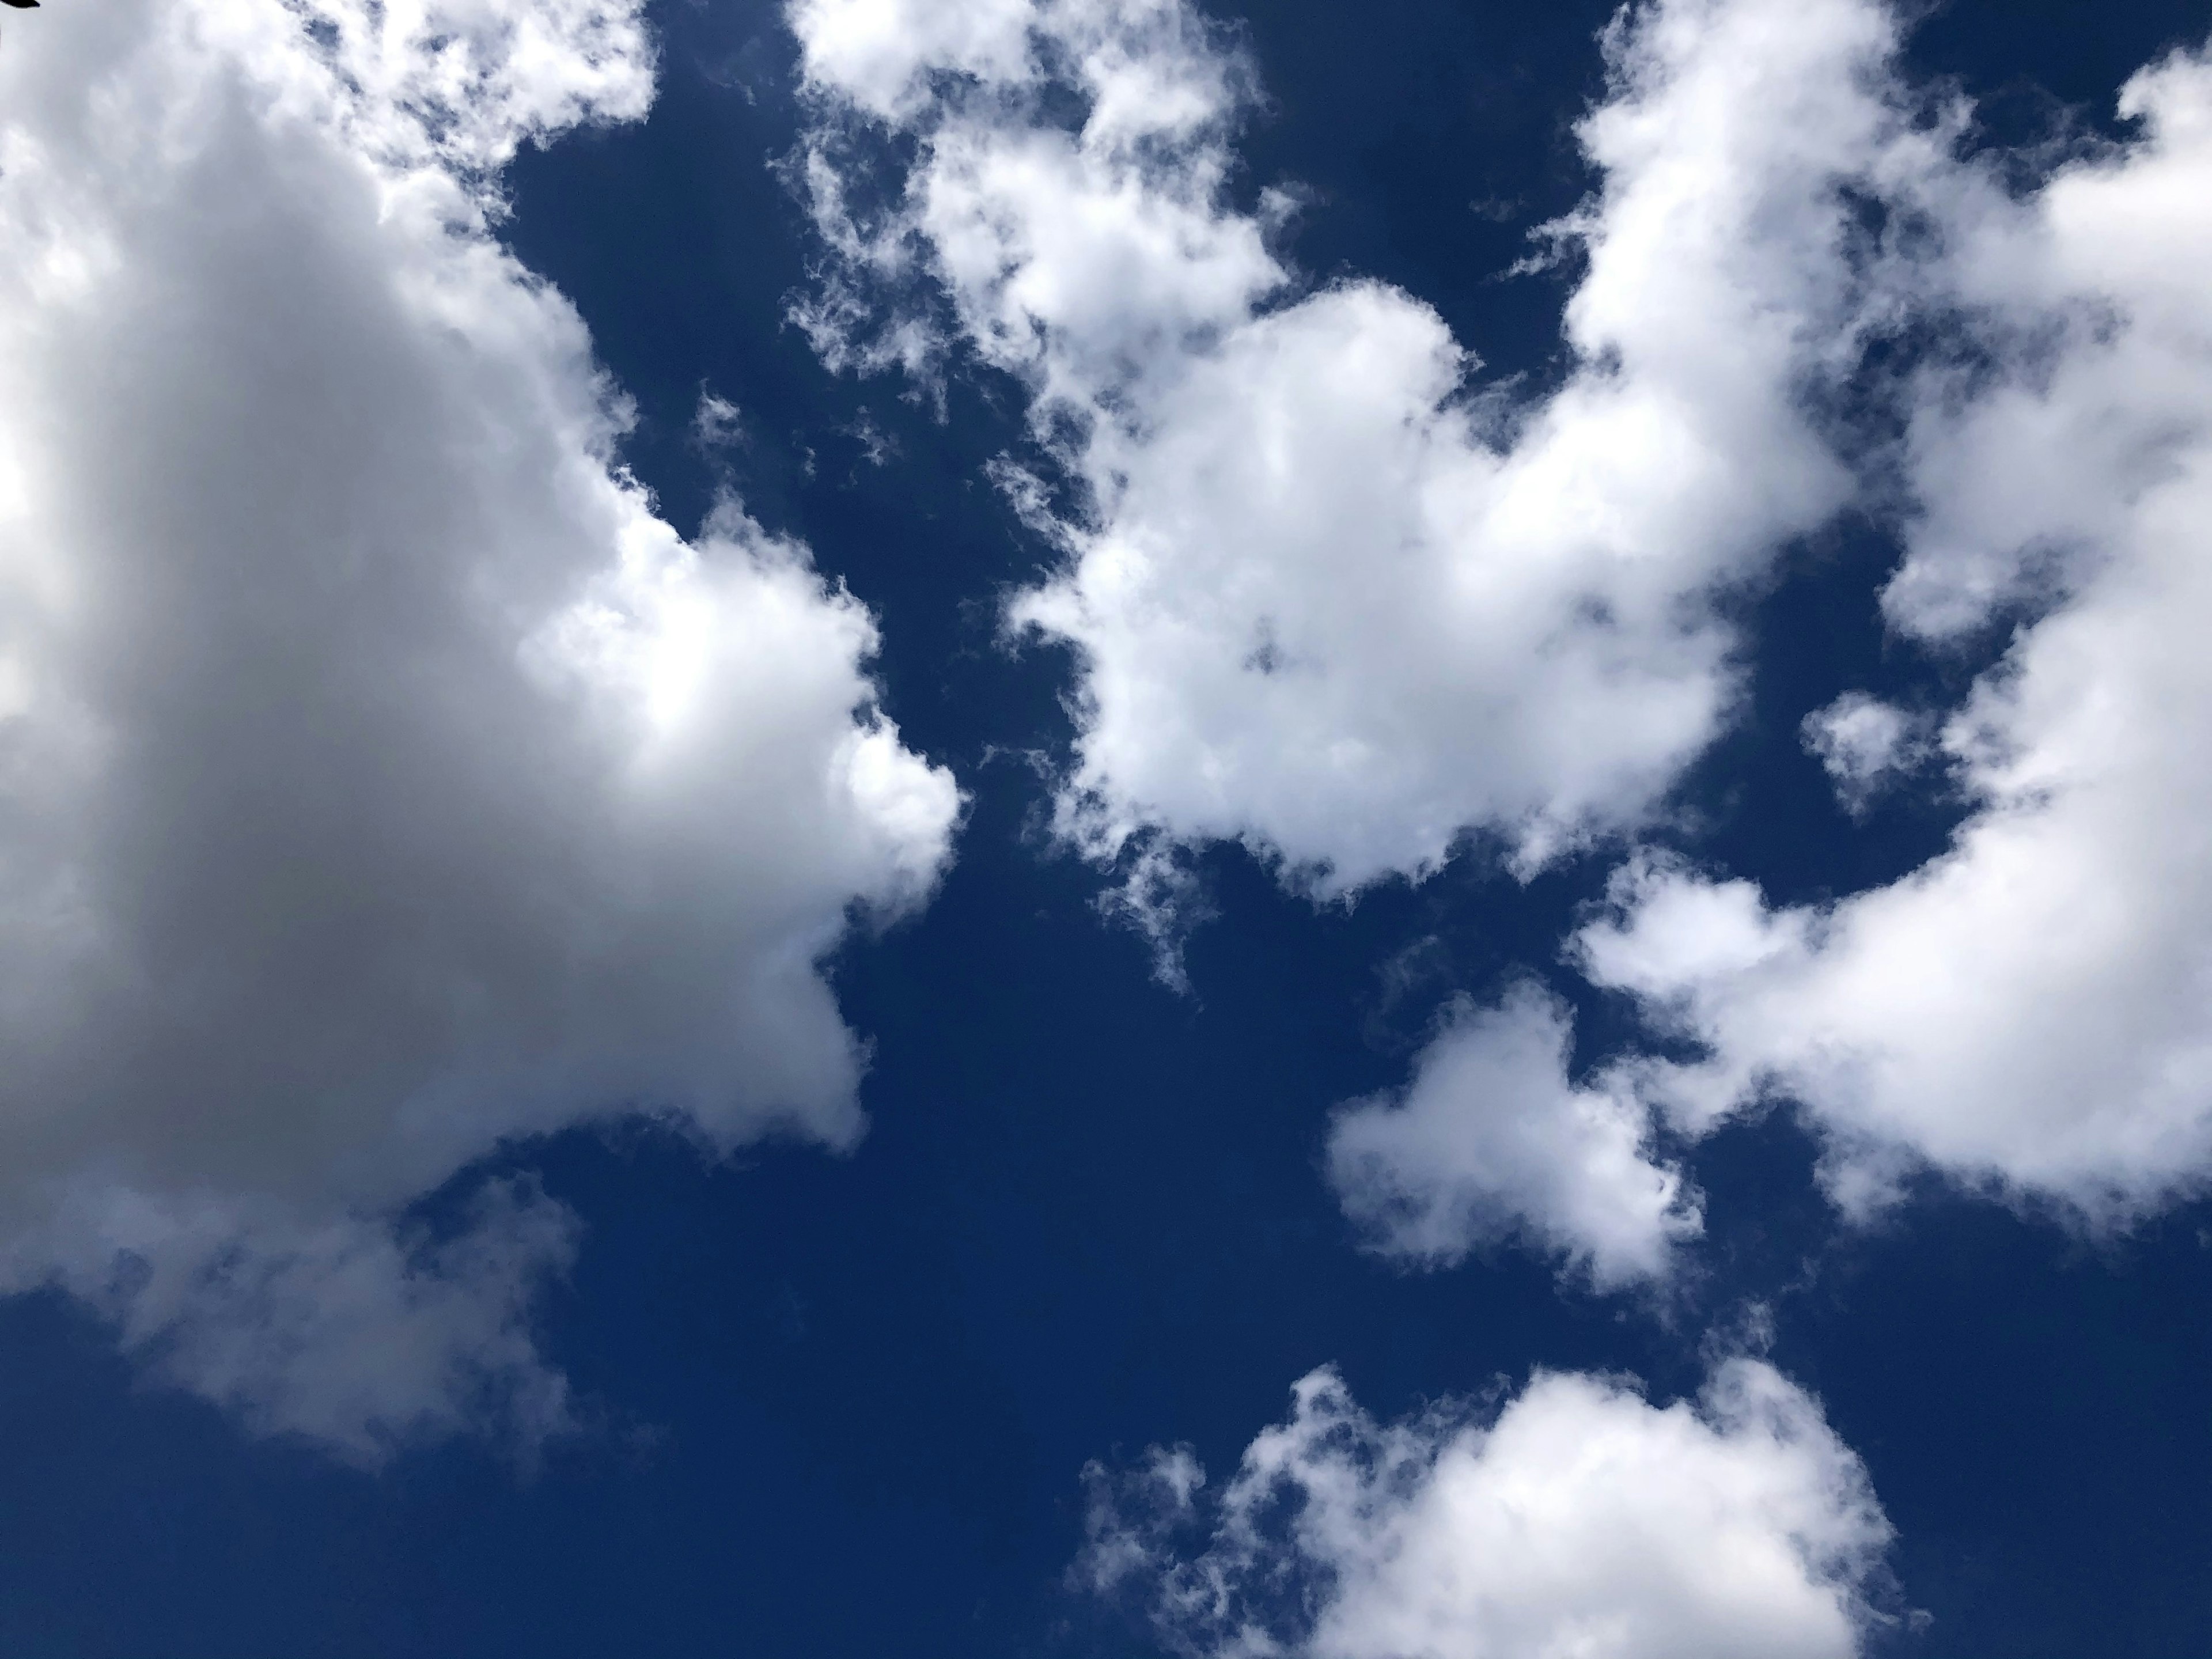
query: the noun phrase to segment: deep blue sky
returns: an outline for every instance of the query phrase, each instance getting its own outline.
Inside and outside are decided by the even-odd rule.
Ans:
[[[1893,1650],[1955,1659],[2199,1655],[2212,1624],[2211,1206],[2187,1207],[2116,1243],[1936,1190],[1871,1234],[1838,1231],[1810,1185],[1810,1144],[1782,1118],[1723,1133],[1693,1155],[1711,1204],[1711,1271],[1676,1322],[1557,1285],[1545,1265],[1507,1251],[1450,1273],[1411,1276],[1357,1254],[1316,1162],[1331,1105],[1397,1083],[1442,999],[1553,961],[1562,919],[1603,883],[1604,860],[1565,866],[1526,889],[1464,867],[1317,913],[1239,852],[1205,861],[1217,918],[1192,940],[1188,998],[1152,982],[1141,943],[1092,913],[1097,876],[1038,842],[1039,781],[1006,750],[1065,744],[1064,663],[997,648],[994,596],[1044,558],[979,475],[1020,433],[1008,389],[961,374],[942,424],[886,381],[832,378],[781,314],[806,273],[805,227],[766,164],[794,142],[788,41],[763,0],[663,5],[663,86],[644,126],[571,137],[516,168],[512,246],[575,301],[641,415],[629,459],[681,528],[696,526],[722,474],[766,524],[799,537],[883,619],[887,705],[914,745],[954,767],[975,802],[951,878],[922,917],[846,950],[837,978],[848,1019],[873,1040],[869,1139],[848,1158],[769,1147],[720,1170],[652,1134],[575,1135],[517,1154],[587,1222],[584,1255],[544,1328],[599,1425],[524,1472],[477,1445],[413,1454],[374,1475],[244,1436],[211,1408],[137,1382],[104,1333],[57,1302],[0,1304],[0,1651],[29,1656],[580,1655],[1083,1655],[1146,1652],[1142,1633],[1067,1589],[1085,1462],[1181,1439],[1224,1469],[1308,1368],[1332,1360],[1379,1414],[1546,1365],[1633,1370],[1664,1395],[1695,1387],[1705,1331],[1755,1297],[1778,1310],[1777,1364],[1819,1394],[1897,1524],[1900,1596],[1934,1620]],[[1261,3],[1242,9],[1271,101],[1244,148],[1251,185],[1295,179],[1313,191],[1292,250],[1308,276],[1370,272],[1421,295],[1497,372],[1544,374],[1556,349],[1557,281],[1499,281],[1529,225],[1569,207],[1586,185],[1567,129],[1595,85],[1601,5]],[[1697,850],[1794,899],[1888,880],[1942,843],[1947,820],[1898,814],[1854,831],[1795,738],[1799,718],[1847,686],[1972,672],[1886,648],[1868,595],[1891,550],[1849,532],[1801,553],[1761,609],[1753,714],[1687,786],[1710,828]],[[2102,118],[2127,71],[2207,25],[2201,5],[1953,3],[1915,37],[1920,66],[1981,94],[2005,137],[2029,132],[2069,101]],[[745,441],[712,457],[687,432],[702,385],[744,411]],[[895,446],[878,465],[855,433],[865,415]],[[1598,1052],[1618,1013],[1593,1005],[1584,1042]]]

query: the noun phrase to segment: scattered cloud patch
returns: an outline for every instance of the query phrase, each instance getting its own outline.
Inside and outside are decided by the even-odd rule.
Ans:
[[[461,1432],[483,1433],[522,1458],[577,1424],[566,1380],[541,1359],[531,1326],[540,1291],[572,1263],[582,1231],[576,1216],[526,1180],[505,1180],[480,1188],[456,1232],[435,1238],[421,1224],[203,1194],[183,1199],[86,1182],[60,1205],[40,1236],[15,1244],[27,1273],[46,1274],[112,1321],[125,1348],[157,1376],[232,1410],[254,1431],[308,1440],[344,1461],[374,1468],[404,1447]]]
[[[2212,412],[2202,267],[2212,240],[2212,68],[2190,51],[2145,70],[2122,94],[2136,137],[2084,152],[2026,191],[1972,149],[1971,112],[1911,85],[1896,66],[1897,18],[1877,0],[1664,0],[1626,9],[1607,33],[1607,88],[1577,131],[1598,185],[1549,238],[1581,270],[1562,322],[1571,370],[1546,398],[1482,388],[1470,353],[1418,299],[1371,280],[1305,288],[1274,251],[1283,204],[1234,200],[1235,138],[1255,81],[1234,46],[1176,0],[1011,0],[958,28],[898,8],[800,4],[792,14],[818,118],[801,168],[827,247],[825,338],[836,362],[941,365],[952,342],[1027,386],[1032,428],[1078,504],[1031,491],[1024,514],[1060,551],[1057,574],[1011,604],[1010,624],[1074,648],[1077,754],[1055,804],[1060,832],[1127,872],[1127,903],[1175,977],[1176,896],[1152,878],[1174,848],[1239,840],[1316,897],[1435,869],[1472,832],[1527,874],[1567,849],[1640,828],[1736,704],[1736,637],[1716,601],[1849,505],[1884,512],[1897,493],[1854,475],[1857,457],[1900,467],[1904,555],[1883,603],[1901,636],[1932,645],[2025,616],[2011,649],[1960,708],[1923,719],[1861,695],[1814,714],[1804,735],[1854,813],[1930,762],[1976,808],[1949,854],[1893,886],[1815,908],[1771,909],[1753,889],[1641,858],[1577,945],[1590,973],[1708,1055],[1613,1073],[1616,1127],[1653,1110],[1691,1136],[1777,1095],[1798,1099],[1828,1139],[1830,1189],[1854,1208],[1876,1203],[1915,1165],[2123,1218],[2197,1186],[2212,1165],[2212,866],[2200,852],[2211,683],[2199,668]],[[1552,1130],[1599,1107],[1544,1074],[1506,1179],[1496,1123],[1413,1083],[1404,1105],[1346,1118],[1336,1172],[1350,1209],[1382,1247],[1429,1260],[1500,1226],[1597,1267],[1589,1213],[1587,1145]],[[1664,1237],[1660,1167],[1637,1156],[1617,1237]],[[1904,417],[1901,446],[1842,429],[1844,381]],[[1866,343],[1898,337],[1936,342],[1875,370]]]
[[[1272,210],[1233,202],[1234,138],[1254,87],[1249,65],[1192,11],[1164,0],[1093,0],[997,9],[988,39],[913,22],[871,34],[866,77],[829,7],[794,12],[819,120],[805,165],[842,292],[893,296],[844,319],[939,317],[966,349],[1026,383],[1036,436],[1074,486],[1073,510],[1032,491],[1026,514],[1062,550],[1059,574],[1013,602],[1011,622],[1075,647],[1078,750],[1056,806],[1061,833],[1133,872],[1130,913],[1172,954],[1174,896],[1144,888],[1166,849],[1239,839],[1318,896],[1434,868],[1470,830],[1500,838],[1517,870],[1643,822],[1733,706],[1735,638],[1711,600],[1848,503],[1883,509],[1843,459],[1863,443],[1808,412],[1880,337],[1936,342],[1866,387],[1904,416],[1902,557],[1883,604],[1901,637],[1933,646],[2022,617],[2004,660],[1940,718],[1850,695],[1812,715],[1804,735],[1855,812],[1932,762],[1974,807],[1950,852],[1901,882],[1820,907],[1773,908],[1751,887],[1647,857],[1623,874],[1616,912],[1579,935],[1589,971],[1708,1054],[1618,1073],[1686,1134],[1780,1095],[1800,1101],[1828,1139],[1830,1189],[1853,1208],[1879,1202],[1916,1165],[2120,1219],[2199,1186],[2212,1161],[2212,868],[2201,852],[2212,683],[2199,665],[2212,457],[2212,330],[2197,270],[2212,245],[2212,65],[2186,50],[2142,72],[2122,94],[2133,137],[2087,149],[2025,191],[1972,149],[1970,112],[1935,103],[1895,68],[1895,17],[1875,0],[1677,0],[1630,9],[1607,34],[1608,89],[1579,130],[1599,187],[1556,233],[1583,260],[1564,323],[1572,371],[1540,402],[1482,394],[1466,349],[1411,295],[1358,279],[1308,291],[1273,251]],[[1446,1112],[1415,1083],[1402,1115],[1356,1115],[1362,1133],[1457,1148],[1466,1183],[1373,1150],[1343,1191],[1378,1241],[1419,1259],[1501,1224],[1572,1252],[1527,1206],[1535,1164],[1502,1183],[1486,1118]],[[888,182],[858,166],[864,131],[904,139],[914,159]],[[1567,1142],[1529,1135],[1562,1154],[1548,1205],[1588,1174]],[[1536,1122],[1559,1124],[1572,1091],[1528,1092]],[[1654,1187],[1641,1175],[1622,1227],[1650,1229]]]

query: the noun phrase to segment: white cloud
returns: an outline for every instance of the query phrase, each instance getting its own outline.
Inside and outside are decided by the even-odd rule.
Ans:
[[[453,1240],[393,1234],[397,1211],[503,1140],[627,1109],[670,1115],[718,1149],[777,1130],[842,1146],[857,1136],[860,1053],[815,965],[859,906],[885,915],[925,896],[945,856],[957,793],[872,710],[871,618],[735,508],[687,546],[612,459],[624,418],[573,308],[514,263],[492,237],[500,169],[518,146],[581,121],[635,118],[651,99],[651,57],[634,0],[123,0],[44,13],[0,60],[0,1218],[13,1285],[58,1279],[96,1299],[171,1376],[264,1422],[366,1457],[401,1438],[504,1411],[523,1425],[559,1419],[558,1388],[527,1342],[528,1288],[567,1260],[570,1225],[541,1198],[489,1200]]]
[[[1565,1075],[1571,1018],[1563,1004],[1525,984],[1489,1010],[1459,1005],[1421,1055],[1403,1095],[1355,1103],[1338,1113],[1328,1141],[1329,1173],[1346,1211],[1380,1252],[1427,1267],[1454,1265],[1482,1243],[1513,1235],[1564,1257],[1602,1291],[1668,1278],[1673,1270],[1675,1245],[1699,1231],[1699,1204],[1677,1170],[1652,1158],[1650,1111],[1626,1085],[1601,1076],[1578,1088]]]
[[[1608,35],[1609,92],[1579,130],[1601,188],[1559,234],[1588,259],[1564,320],[1572,372],[1543,398],[1473,381],[1474,359],[1426,305],[1382,283],[1352,280],[1300,295],[1267,243],[1285,198],[1243,211],[1228,200],[1233,129],[1250,99],[1250,70],[1182,0],[1046,0],[989,8],[957,30],[928,8],[810,0],[790,13],[823,113],[804,171],[836,261],[810,322],[837,362],[933,362],[909,291],[917,272],[934,282],[969,349],[1028,382],[1033,422],[1090,501],[1082,516],[1051,526],[1066,550],[1059,574],[1013,602],[1012,623],[1074,646],[1079,661],[1078,762],[1059,799],[1060,828],[1103,857],[1139,838],[1243,841],[1322,895],[1434,868],[1468,829],[1497,834],[1524,872],[1589,836],[1640,823],[1732,704],[1734,635],[1709,602],[1842,505],[1851,483],[1804,411],[1804,390],[1845,359],[1861,297],[1842,183],[1894,136],[1898,112],[1872,90],[1893,35],[1886,14],[1853,0],[1675,0],[1638,11]],[[878,215],[859,156],[869,118],[913,136],[917,159]],[[888,333],[860,334],[858,288],[892,289]],[[1058,118],[1071,94],[1084,112],[1079,128]]]
[[[1806,749],[1818,759],[1829,775],[1842,805],[1855,816],[1863,815],[1882,791],[1897,781],[1898,775],[1923,758],[1922,721],[1910,712],[1862,692],[1848,692],[1807,716],[1801,728]]]
[[[1851,201],[1929,150],[1888,64],[1897,38],[1889,13],[1862,0],[1668,0],[1625,11],[1604,38],[1608,86],[1578,131],[1598,188],[1554,234],[1584,266],[1562,319],[1570,370],[1547,396],[1477,380],[1474,357],[1419,300],[1373,280],[1302,291],[1268,246],[1285,199],[1232,205],[1233,132],[1252,95],[1253,72],[1182,0],[1037,0],[992,9],[988,46],[916,10],[806,3],[791,11],[821,115],[803,170],[833,259],[808,321],[832,361],[933,373],[944,351],[916,286],[940,295],[934,321],[1030,388],[1032,423],[1086,504],[1056,520],[1042,489],[1017,492],[1024,514],[1061,545],[1059,574],[1012,603],[1011,623],[1076,647],[1078,757],[1056,801],[1059,830],[1125,872],[1118,910],[1144,928],[1174,982],[1190,846],[1237,839],[1318,896],[1434,869],[1470,830],[1494,838],[1524,875],[1566,848],[1645,823],[1737,698],[1736,634],[1715,602],[1851,501],[1858,487],[1809,410],[1857,362],[1861,331],[1887,316],[1888,270]],[[1617,1088],[1572,1089],[1560,1071],[1558,1018],[1523,1005],[1454,1030],[1426,1057],[1403,1105],[1345,1118],[1332,1157],[1347,1208],[1387,1251],[1440,1263],[1501,1232],[1569,1255],[1606,1285],[1662,1275],[1696,1214],[1678,1176],[1646,1152],[1646,1107]],[[915,158],[883,209],[865,135],[886,125],[913,138]]]
[[[1087,1576],[1101,1590],[1136,1590],[1170,1644],[1188,1656],[1310,1656],[1310,1659],[1848,1659],[1877,1619],[1869,1602],[1892,1534],[1860,1462],[1827,1425],[1817,1402],[1763,1362],[1737,1358],[1717,1365],[1699,1401],[1656,1407],[1618,1379],[1540,1372],[1486,1424],[1462,1406],[1387,1426],[1362,1413],[1334,1371],[1319,1370],[1297,1384],[1291,1420],[1259,1435],[1217,1500],[1188,1452],[1155,1452],[1148,1471],[1118,1486],[1095,1468]],[[1177,1534],[1199,1522],[1208,1528],[1202,1549],[1184,1552]]]
[[[1937,156],[1896,182],[1893,198],[1933,231],[1907,275],[1920,305],[1946,307],[1976,360],[1916,384],[1907,454],[1919,508],[1885,605],[1899,630],[1940,641],[2022,605],[2041,611],[1944,727],[1940,743],[1978,806],[1946,854],[1899,883],[1825,908],[1771,909],[1753,887],[1648,862],[1623,878],[1620,912],[1582,936],[1590,969],[1710,1047],[1701,1062],[1647,1067],[1645,1090],[1692,1127],[1775,1093],[1800,1099],[1834,1141],[1831,1182],[1847,1204],[1875,1202],[1916,1163],[2013,1192],[2056,1195],[2093,1216],[2119,1221],[2203,1185],[2212,1170],[2212,871],[2203,827],[2212,815],[2212,657],[2203,646],[2212,592],[2212,302],[2200,277],[2212,258],[2212,61],[2182,52],[2130,81],[2121,109],[2142,124],[2133,139],[2084,155],[2032,194],[2011,195],[1990,169]]]
[[[1026,72],[1032,0],[969,0],[956,7],[922,0],[790,0],[790,20],[807,48],[806,75],[818,82],[834,83],[867,112],[887,118],[903,114],[930,91],[929,71],[1017,79]]]
[[[1710,1054],[1638,1069],[1641,1094],[1692,1134],[1777,1093],[1799,1098],[1829,1138],[1831,1189],[1852,1206],[1877,1200],[1915,1163],[2120,1218],[2203,1184],[2212,1156],[2212,871],[2199,828],[2212,813],[2212,680],[2198,637],[2212,600],[2212,313],[2197,276],[2212,255],[2212,65],[2184,52],[2132,81],[2122,107],[2142,126],[2022,194],[1960,151],[1964,116],[1933,108],[1893,67],[1893,16],[1875,0],[1667,0],[1629,12],[1608,37],[1612,84],[1581,131],[1601,185],[1567,228],[1588,261],[1565,319],[1572,372],[1543,400],[1471,395],[1464,352],[1418,301],[1374,282],[1300,293],[1267,246],[1273,203],[1239,211],[1225,193],[1250,73],[1185,7],[1162,0],[1036,0],[1020,52],[1002,13],[988,52],[904,26],[876,33],[878,82],[848,77],[825,11],[794,14],[824,120],[808,167],[845,281],[931,276],[968,346],[1030,386],[1034,423],[1090,499],[1084,516],[1052,524],[1066,562],[1011,617],[1078,648],[1079,751],[1058,822],[1101,856],[1141,846],[1130,908],[1173,947],[1153,890],[1176,846],[1240,838],[1322,896],[1434,866],[1468,828],[1497,833],[1524,872],[1565,846],[1640,823],[1731,706],[1733,638],[1707,600],[1850,501],[1881,507],[1821,442],[1805,394],[1862,368],[1869,329],[1939,343],[1918,370],[1861,387],[1904,398],[1906,556],[1883,601],[1900,633],[1936,643],[2024,611],[2013,648],[1933,738],[1903,712],[1849,698],[1814,716],[1808,735],[1855,807],[1926,758],[1977,807],[1950,852],[1900,883],[1823,908],[1772,910],[1753,889],[1645,860],[1616,889],[1623,910],[1580,936],[1588,967]],[[1500,1181],[1486,1122],[1426,1109],[1359,1121],[1431,1152],[1419,1176],[1346,1182],[1353,1208],[1413,1256],[1442,1257],[1468,1229],[1509,1224],[1571,1251],[1591,1225],[1545,1232],[1581,1166],[1557,1139],[1558,1171]],[[917,159],[885,215],[848,215],[861,113],[911,135]],[[1513,1110],[1555,1126],[1574,1095],[1545,1073]],[[928,357],[912,312],[893,309],[909,362]],[[1650,1185],[1640,1174],[1622,1227],[1649,1226]],[[1435,1147],[1453,1147],[1480,1181],[1446,1182]]]

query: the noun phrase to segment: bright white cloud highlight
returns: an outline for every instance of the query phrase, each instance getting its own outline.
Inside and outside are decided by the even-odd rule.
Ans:
[[[1624,1082],[1600,1077],[1577,1087],[1566,1076],[1571,1021],[1566,1007],[1533,986],[1521,986],[1494,1009],[1458,1005],[1418,1060],[1402,1094],[1354,1103],[1337,1115],[1328,1140],[1328,1170],[1346,1210],[1378,1251],[1426,1267],[1454,1265],[1480,1244],[1513,1237],[1559,1256],[1602,1291],[1668,1278],[1677,1245],[1699,1231],[1699,1205],[1678,1170],[1653,1157],[1649,1110]]]
[[[1104,858],[1139,840],[1241,840],[1322,895],[1434,868],[1470,829],[1498,836],[1524,872],[1589,836],[1640,823],[1732,704],[1731,635],[1710,602],[1842,505],[1851,483],[1805,413],[1803,392],[1844,360],[1862,297],[1842,183],[1890,137],[1899,117],[1872,88],[1894,40],[1887,14],[1851,0],[1674,0],[1637,11],[1606,37],[1609,91],[1579,131],[1601,185],[1559,234],[1588,264],[1564,318],[1573,368],[1556,392],[1533,401],[1474,381],[1474,359],[1419,299],[1371,280],[1300,292],[1268,245],[1284,198],[1244,211],[1229,200],[1232,132],[1251,95],[1249,70],[1182,0],[1030,0],[965,9],[842,0],[802,0],[790,9],[821,116],[805,168],[834,265],[809,322],[835,361],[930,362],[913,279],[933,283],[969,349],[1030,386],[1032,422],[1087,501],[1076,517],[1042,520],[1066,552],[1059,574],[1012,603],[1012,624],[1073,646],[1079,664],[1078,761],[1058,799],[1060,829]],[[917,146],[885,211],[864,213],[866,134],[889,127]],[[894,295],[883,332],[860,327],[869,288]]]
[[[1335,1659],[1850,1659],[1876,1619],[1868,1601],[1892,1534],[1859,1461],[1826,1425],[1818,1403],[1763,1362],[1738,1358],[1720,1364],[1699,1399],[1656,1408],[1626,1382],[1583,1374],[1540,1373],[1486,1423],[1462,1406],[1397,1425],[1380,1425],[1359,1409],[1334,1371],[1318,1370],[1295,1386],[1291,1419],[1259,1435],[1217,1499],[1188,1451],[1156,1452],[1146,1473],[1116,1485],[1095,1467],[1087,1576],[1102,1590],[1134,1591],[1176,1651],[1192,1656],[1275,1655]],[[1186,1549],[1182,1534],[1202,1527],[1201,1546]]]
[[[557,1425],[563,1407],[526,1334],[530,1289],[573,1250],[573,1223],[526,1188],[487,1197],[458,1238],[395,1234],[390,1217],[502,1140],[629,1109],[669,1116],[717,1149],[778,1130],[842,1146],[857,1136],[860,1053],[815,965],[859,908],[888,915],[925,895],[945,857],[957,794],[873,709],[869,616],[733,507],[696,546],[680,541],[612,458],[623,419],[574,309],[514,264],[492,237],[500,170],[517,148],[581,121],[635,118],[650,101],[652,62],[634,0],[118,0],[47,11],[0,57],[0,1220],[9,1285],[58,1280],[96,1302],[171,1376],[260,1421],[368,1459],[408,1436],[504,1414],[528,1433]]]
[[[1830,1178],[1847,1203],[1879,1200],[1901,1168],[1929,1164],[1972,1183],[2060,1197],[2092,1216],[2118,1221],[2203,1186],[2212,1168],[2212,298],[2200,277],[2212,257],[2212,61],[2183,52],[2130,81],[2120,109],[2141,125],[2130,141],[2086,153],[2024,198],[2008,192],[1993,169],[1936,155],[1894,182],[1893,198],[1936,231],[1908,274],[1917,304],[1948,307],[1979,360],[1917,384],[1908,450],[1918,511],[1885,605],[1901,632],[1936,641],[1983,624],[2013,604],[2042,611],[1943,728],[1940,744],[1978,808],[1946,854],[1899,883],[1820,908],[1771,908],[1752,886],[1647,861],[1618,884],[1619,913],[1582,935],[1589,969],[1710,1048],[1701,1062],[1647,1067],[1645,1091],[1691,1127],[1776,1093],[1801,1100],[1833,1140]]]

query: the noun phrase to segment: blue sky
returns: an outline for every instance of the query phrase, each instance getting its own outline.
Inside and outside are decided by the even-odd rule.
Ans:
[[[1679,0],[1608,6],[1197,7],[1177,0],[680,0],[46,5],[0,38],[0,1644],[31,1655],[647,1654],[2146,1656],[2193,1654],[2212,1618],[2204,1297],[2212,1141],[2203,554],[2212,456],[2212,65],[2203,8]]]

